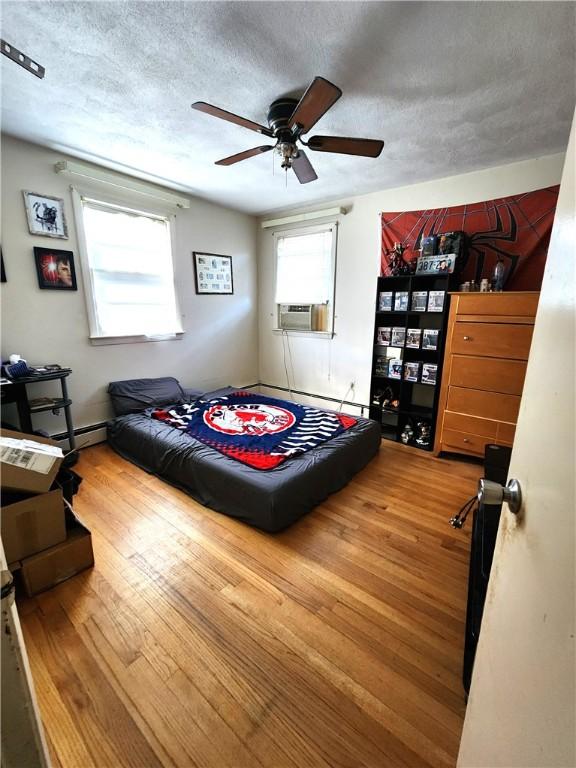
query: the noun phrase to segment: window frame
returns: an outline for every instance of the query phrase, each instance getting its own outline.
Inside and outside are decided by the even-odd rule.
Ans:
[[[117,344],[144,343],[179,340],[184,336],[175,265],[175,214],[173,208],[168,204],[144,202],[132,194],[115,193],[90,185],[85,188],[70,186],[76,227],[82,279],[88,322],[90,343],[95,346]],[[117,334],[103,334],[98,332],[99,327],[97,317],[95,295],[83,216],[83,199],[88,199],[107,207],[123,209],[146,216],[164,219],[168,221],[176,316],[180,319],[180,330],[173,333],[154,336],[148,336],[144,334],[125,335]]]
[[[328,220],[321,224],[306,226],[287,227],[273,231],[273,247],[274,263],[273,282],[274,326],[272,330],[274,334],[289,334],[293,336],[301,336],[321,338],[332,338],[335,334],[334,328],[335,320],[336,281],[337,277],[337,258],[338,220]],[[280,305],[276,301],[278,269],[278,240],[289,236],[296,237],[319,233],[328,231],[332,231],[331,258],[331,267],[330,271],[332,283],[329,292],[327,325],[326,330],[286,330],[278,327],[278,309]],[[314,304],[311,306],[324,306],[321,304]]]

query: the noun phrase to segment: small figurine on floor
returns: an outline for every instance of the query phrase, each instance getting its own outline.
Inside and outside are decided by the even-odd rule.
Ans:
[[[416,439],[416,444],[422,447],[427,447],[430,445],[431,433],[431,428],[429,423],[425,422],[418,422],[416,426],[418,433]]]

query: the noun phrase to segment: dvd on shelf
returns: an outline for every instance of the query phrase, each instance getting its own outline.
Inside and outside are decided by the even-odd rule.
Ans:
[[[393,291],[380,291],[379,294],[378,311],[392,311],[393,307]]]
[[[416,291],[412,293],[412,302],[411,307],[412,311],[426,312],[427,307],[428,291]]]
[[[435,364],[424,363],[422,369],[421,383],[429,385],[435,385],[437,381],[437,372],[438,366]]]
[[[395,311],[408,311],[409,291],[396,291],[394,299],[394,307]]]
[[[414,382],[418,382],[418,378],[420,366],[420,362],[408,362],[404,364],[404,380]]]
[[[438,350],[438,344],[439,330],[435,329],[424,329],[422,337],[422,349],[427,350]]]
[[[388,377],[396,379],[401,379],[402,373],[402,359],[398,358],[390,358],[388,362]]]
[[[445,291],[430,291],[428,301],[428,312],[436,312],[440,313],[443,312],[444,307]]]
[[[421,338],[422,330],[418,328],[407,328],[406,345],[407,348],[420,348],[420,342]]]
[[[391,346],[398,347],[403,347],[405,343],[406,331],[404,327],[392,327]]]
[[[378,327],[377,333],[376,344],[384,346],[389,346],[391,343],[392,327]]]

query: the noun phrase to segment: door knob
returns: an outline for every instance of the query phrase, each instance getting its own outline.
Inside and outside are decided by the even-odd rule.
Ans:
[[[522,506],[522,495],[520,486],[517,480],[511,479],[505,487],[495,482],[480,478],[478,488],[478,501],[486,505],[500,505],[503,501],[507,503],[511,512],[517,516]]]

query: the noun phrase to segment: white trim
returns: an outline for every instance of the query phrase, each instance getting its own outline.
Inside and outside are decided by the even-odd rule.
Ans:
[[[287,335],[297,337],[310,337],[331,339],[336,335],[334,331],[311,331],[301,330],[285,329],[273,328],[272,333],[276,335]]]
[[[315,219],[328,217],[333,218],[336,216],[346,214],[346,210],[340,206],[333,208],[299,214],[276,219],[264,220],[261,223],[261,229],[269,228],[293,223],[304,222]]]
[[[68,175],[79,176],[92,181],[117,187],[164,201],[181,208],[189,208],[191,203],[188,199],[171,192],[154,187],[145,183],[111,173],[80,162],[65,160],[57,162],[54,166],[55,172]]]
[[[183,338],[184,334],[184,331],[172,334],[160,336],[146,336],[142,335],[130,336],[90,336],[89,338],[91,345],[96,346],[115,344],[142,343],[179,340]]]

